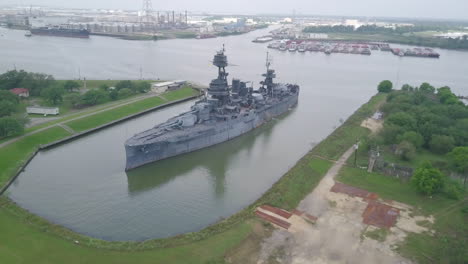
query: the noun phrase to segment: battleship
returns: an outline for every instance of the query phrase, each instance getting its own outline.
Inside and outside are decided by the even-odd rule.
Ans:
[[[125,142],[126,160],[126,171],[153,162],[208,147],[232,139],[250,131],[269,121],[273,118],[286,112],[298,103],[299,85],[276,83],[272,80],[276,77],[275,70],[270,69],[270,62],[267,52],[266,73],[263,74],[264,80],[260,82],[260,87],[254,91],[253,86],[247,86],[247,82],[243,82],[238,79],[232,79],[232,85],[228,84],[226,68],[228,63],[224,47],[214,55],[213,63],[218,69],[218,77],[211,81],[204,96],[192,105],[189,111],[176,116],[146,131],[136,134]]]

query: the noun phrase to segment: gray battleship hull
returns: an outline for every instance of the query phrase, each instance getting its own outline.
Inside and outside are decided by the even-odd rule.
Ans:
[[[220,121],[210,124],[201,124],[193,127],[191,133],[185,133],[185,138],[169,139],[154,142],[147,144],[125,144],[126,155],[127,159],[126,164],[126,171],[149,163],[205,148],[213,145],[221,143],[239,136],[252,130],[270,120],[274,117],[281,115],[297,104],[298,100],[298,92],[281,100],[273,105],[267,105],[260,109],[253,110],[247,114],[241,116],[235,119],[230,119],[226,121]]]

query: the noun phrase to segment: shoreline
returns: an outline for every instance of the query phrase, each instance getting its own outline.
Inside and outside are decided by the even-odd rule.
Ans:
[[[353,145],[357,137],[362,137],[371,132],[367,129],[360,127],[361,121],[373,114],[378,106],[386,97],[381,94],[377,94],[359,108],[339,127],[301,158],[280,178],[253,203],[227,218],[212,224],[198,231],[165,238],[153,239],[142,241],[108,241],[94,238],[77,233],[71,230],[53,223],[22,208],[8,197],[0,197],[0,207],[5,209],[21,220],[26,220],[28,224],[71,242],[93,248],[124,251],[137,251],[180,246],[207,239],[216,235],[226,232],[252,218],[254,209],[258,206],[264,204],[270,204],[287,209],[295,208],[305,195],[310,192],[323,177],[325,173],[310,172],[309,164],[312,160],[316,160],[318,156],[326,156],[332,159],[341,155],[348,145]],[[297,193],[287,199],[283,199],[284,194],[290,195],[291,187],[295,185],[299,177],[303,177],[305,173],[313,173],[313,179]]]

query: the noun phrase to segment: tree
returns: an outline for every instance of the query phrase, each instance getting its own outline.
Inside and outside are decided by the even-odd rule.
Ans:
[[[383,93],[387,93],[391,92],[393,86],[392,82],[388,80],[383,80],[385,81],[380,82],[378,86],[378,91]]]
[[[82,97],[77,93],[71,93],[64,96],[64,101],[68,103],[73,107],[77,107],[80,106]]]
[[[130,94],[131,96],[133,92],[129,89],[128,88],[124,88],[120,90],[119,89],[118,96],[120,98],[125,98],[130,96]]]
[[[137,82],[136,88],[136,92],[142,93],[146,93],[150,91],[151,89],[151,84],[149,82],[143,81],[138,83]]]
[[[397,143],[397,137],[403,133],[404,133],[404,129],[399,126],[385,122],[384,124],[384,128],[382,132],[382,136],[384,140],[384,143],[389,144],[393,144]]]
[[[106,91],[108,91],[110,87],[108,86],[110,85],[105,84],[101,84],[99,87],[99,89]]]
[[[406,160],[407,161],[411,160],[415,157],[416,153],[416,149],[414,145],[411,143],[407,141],[403,141],[399,144],[398,145],[396,151],[396,155],[398,155],[402,160]]]
[[[53,105],[57,105],[61,103],[63,101],[63,97],[64,91],[63,87],[56,85],[55,86],[49,87],[42,91],[41,96],[44,98]]]
[[[455,141],[453,137],[452,136],[440,135],[433,135],[429,144],[429,146],[432,152],[440,154],[444,154],[448,152],[454,148]]]
[[[457,147],[452,150],[448,155],[452,169],[456,170],[455,171],[464,175],[464,185],[466,185],[466,180],[468,176],[468,146],[463,146],[465,147]]]
[[[110,89],[109,96],[111,100],[117,100],[119,95],[118,91],[116,89],[112,89],[111,91]]]
[[[396,113],[390,114],[387,119],[387,122],[401,127],[405,129],[406,130],[414,130],[416,127],[417,122],[415,118],[410,114],[406,112],[398,112]]]
[[[415,187],[417,191],[422,193],[426,195],[431,195],[439,191],[443,188],[444,184],[444,180],[445,176],[438,169],[434,168],[431,164],[426,162],[420,167],[416,169],[411,179],[411,184]]]
[[[435,88],[428,83],[426,82],[424,82],[424,84],[423,82],[419,88],[419,91],[426,93],[433,93],[435,92]]]
[[[0,137],[6,137],[20,134],[23,132],[24,128],[23,124],[18,120],[12,117],[4,117],[0,118]]]
[[[404,84],[401,89],[403,91],[408,91],[412,92],[414,89],[411,85],[407,84]]]
[[[10,102],[14,104],[15,105],[19,103],[19,97],[11,92],[10,91],[6,91],[0,90],[0,100],[5,100]]]
[[[5,100],[0,100],[0,117],[7,116],[16,111],[16,107],[12,102]]]
[[[131,89],[133,89],[133,83],[129,80],[122,80],[124,81],[119,81],[115,86],[116,89],[119,90],[126,88]]]
[[[78,82],[70,80],[69,80],[65,82],[63,86],[65,90],[70,91],[68,92],[73,92],[74,89],[78,89],[80,86],[80,84]]]
[[[108,95],[105,91],[98,89],[93,89],[88,91],[83,95],[82,99],[83,103],[87,105],[94,105],[103,103],[109,100],[109,96]]]
[[[421,148],[424,143],[424,139],[422,135],[414,131],[408,131],[403,134],[403,135],[399,137],[400,141],[406,141],[410,143],[415,147],[419,149],[420,148]]]

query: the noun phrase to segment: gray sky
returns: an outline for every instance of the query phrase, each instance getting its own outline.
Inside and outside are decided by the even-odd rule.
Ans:
[[[183,10],[194,11],[255,14],[256,13],[279,13],[292,14],[294,8],[298,14],[339,15],[372,16],[403,17],[437,18],[460,19],[468,19],[468,0],[440,0],[436,1],[430,0],[280,0],[174,0],[168,1],[156,0],[152,0],[153,9],[158,10],[175,10],[179,11]],[[1,0],[1,5],[13,4],[30,5],[45,5],[61,7],[94,8],[119,9],[141,9],[143,0]]]

